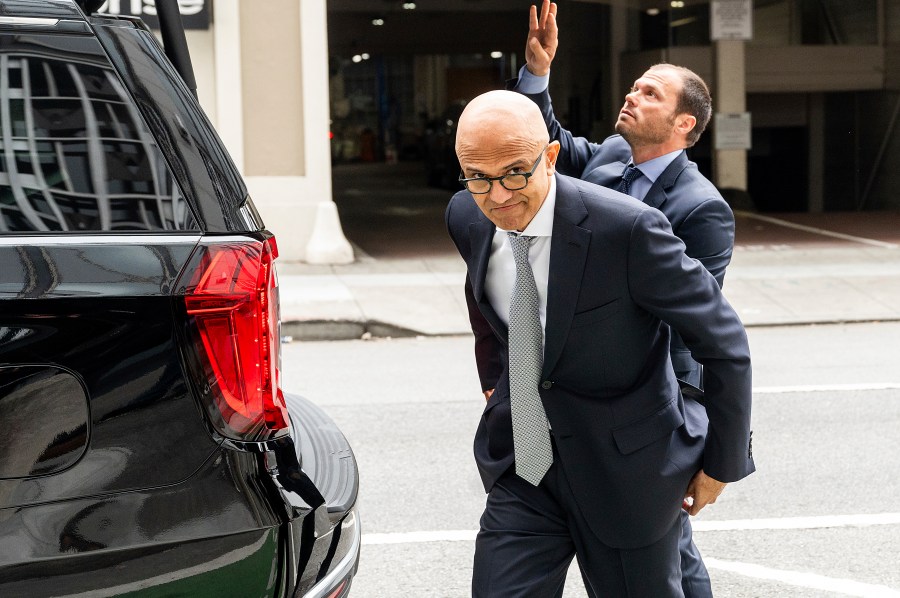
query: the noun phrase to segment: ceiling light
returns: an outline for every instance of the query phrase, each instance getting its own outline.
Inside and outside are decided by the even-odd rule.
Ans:
[[[363,59],[361,55],[355,55],[351,58],[354,63],[358,63],[362,61]]]
[[[362,52],[361,57],[363,60],[367,60],[370,58],[370,54],[368,53],[363,53]]]
[[[416,9],[416,4],[413,2],[404,2],[402,6],[402,8],[408,10],[412,10]]]
[[[651,8],[646,10],[647,15],[652,16],[657,16],[660,14],[660,10],[657,8]]]
[[[494,51],[490,53],[491,58],[498,59],[503,57],[503,52],[498,51]]]
[[[372,25],[375,26],[383,26],[384,24],[384,20],[380,18],[377,18],[372,20]]]

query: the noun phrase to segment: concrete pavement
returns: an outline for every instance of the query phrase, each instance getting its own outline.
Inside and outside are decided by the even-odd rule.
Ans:
[[[724,292],[747,326],[771,326],[839,322],[900,320],[900,213],[880,213],[770,216],[738,212],[735,254],[726,274]],[[367,336],[386,337],[470,334],[463,291],[465,272],[463,262],[455,253],[443,250],[417,256],[398,252],[373,258],[357,246],[357,262],[343,266],[318,266],[278,260],[284,334],[298,340],[353,339]]]

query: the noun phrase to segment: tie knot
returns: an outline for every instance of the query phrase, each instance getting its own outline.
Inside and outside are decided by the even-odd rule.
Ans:
[[[625,194],[630,194],[631,185],[634,180],[642,175],[641,171],[630,163],[625,169],[622,176],[622,179],[617,187],[617,190]]]
[[[518,235],[510,231],[508,235],[513,253],[515,259],[517,263],[520,262],[523,257],[527,260],[530,246],[533,236],[528,236]]]
[[[628,165],[625,170],[622,176],[623,181],[629,184],[637,178],[643,174],[638,168],[633,165]]]

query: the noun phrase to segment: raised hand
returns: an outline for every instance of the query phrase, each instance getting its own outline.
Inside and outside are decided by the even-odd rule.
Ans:
[[[536,5],[530,7],[529,33],[527,38],[525,55],[527,69],[536,76],[544,76],[548,74],[558,46],[558,32],[556,20],[557,8],[556,3],[549,0],[543,0],[539,17]]]

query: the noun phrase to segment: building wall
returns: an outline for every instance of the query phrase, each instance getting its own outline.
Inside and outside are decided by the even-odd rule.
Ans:
[[[304,90],[302,84],[300,3],[295,0],[267,0],[266,15],[278,15],[278,18],[259,18],[261,12],[255,2],[243,1],[239,3],[240,23],[241,68],[243,80],[243,107],[242,116],[245,130],[244,145],[244,175],[249,176],[304,176],[306,172],[303,113]]]

